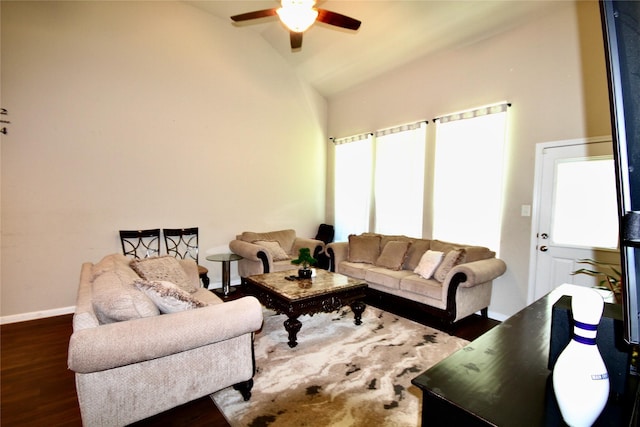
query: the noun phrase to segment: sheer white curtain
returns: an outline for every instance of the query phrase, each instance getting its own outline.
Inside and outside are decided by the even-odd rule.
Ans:
[[[379,131],[375,132],[375,179],[374,204],[375,232],[386,234],[401,234],[418,237],[422,237],[426,132],[426,122],[413,124]]]
[[[495,251],[500,248],[504,155],[507,120],[507,103],[439,118],[436,122],[436,148],[433,208],[434,214],[433,237],[437,239],[486,246]]]
[[[348,241],[348,234],[359,234],[365,231],[369,231],[372,187],[373,157],[372,141],[371,134],[365,134],[359,136],[335,140],[335,187],[334,191],[335,199],[335,241]]]

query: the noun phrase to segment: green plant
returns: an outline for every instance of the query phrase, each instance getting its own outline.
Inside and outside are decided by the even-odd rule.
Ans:
[[[299,265],[301,264],[304,269],[307,269],[311,265],[315,265],[318,261],[312,257],[311,253],[309,248],[299,248],[299,254],[297,259],[290,261],[294,264]]]
[[[579,259],[578,262],[582,264],[587,264],[600,270],[596,270],[588,268],[581,268],[571,273],[572,275],[583,274],[598,278],[602,276],[605,277],[597,283],[599,288],[607,289],[613,292],[616,301],[620,301],[621,291],[621,273],[617,265],[597,261],[590,259]]]

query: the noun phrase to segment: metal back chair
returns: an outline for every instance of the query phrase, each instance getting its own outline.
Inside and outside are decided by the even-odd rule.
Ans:
[[[199,276],[203,283],[205,288],[208,288],[209,282],[208,273],[208,269],[198,264],[199,250],[199,236],[198,227],[174,229],[163,229],[165,243],[167,255],[170,255],[180,259],[193,259],[198,265]]]
[[[154,256],[159,256],[160,252],[160,229],[149,229],[145,230],[119,230],[123,253],[126,256],[132,256],[137,259],[146,258]]]

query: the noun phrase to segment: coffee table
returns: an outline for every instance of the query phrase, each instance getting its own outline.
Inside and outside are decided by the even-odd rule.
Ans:
[[[297,334],[302,325],[298,317],[305,314],[311,315],[321,312],[333,312],[346,305],[350,306],[354,314],[354,324],[360,325],[365,306],[364,301],[367,286],[366,282],[317,268],[315,277],[308,279],[297,279],[297,270],[290,270],[251,276],[244,278],[245,292],[258,298],[263,305],[281,314],[286,314],[288,318],[284,323],[289,338],[288,345],[292,348],[297,345]],[[296,279],[287,280],[286,277],[296,277]]]

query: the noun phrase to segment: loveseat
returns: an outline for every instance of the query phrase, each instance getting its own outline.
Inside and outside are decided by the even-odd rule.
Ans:
[[[492,281],[506,272],[506,265],[502,260],[495,258],[495,252],[483,247],[426,239],[370,233],[350,235],[348,242],[334,242],[327,245],[326,250],[331,260],[331,271],[366,281],[369,287],[367,298],[369,302],[392,311],[399,306],[405,306],[411,312],[425,313],[449,327],[458,321],[478,311],[486,318],[491,298]]]
[[[322,241],[310,238],[298,237],[293,229],[268,232],[253,232],[245,231],[229,243],[229,247],[232,252],[243,257],[238,263],[238,272],[241,278],[253,275],[294,269],[290,260],[297,259],[300,248],[309,248],[315,258],[323,252],[325,245]]]
[[[83,424],[87,426],[123,426],[233,385],[247,400],[249,396],[254,372],[253,332],[261,328],[263,318],[261,306],[254,297],[246,297],[224,303],[211,292],[200,286],[196,262],[160,256],[134,262],[120,254],[112,254],[95,264],[86,262],[82,266],[68,354],[68,366],[75,374],[77,393]]]

